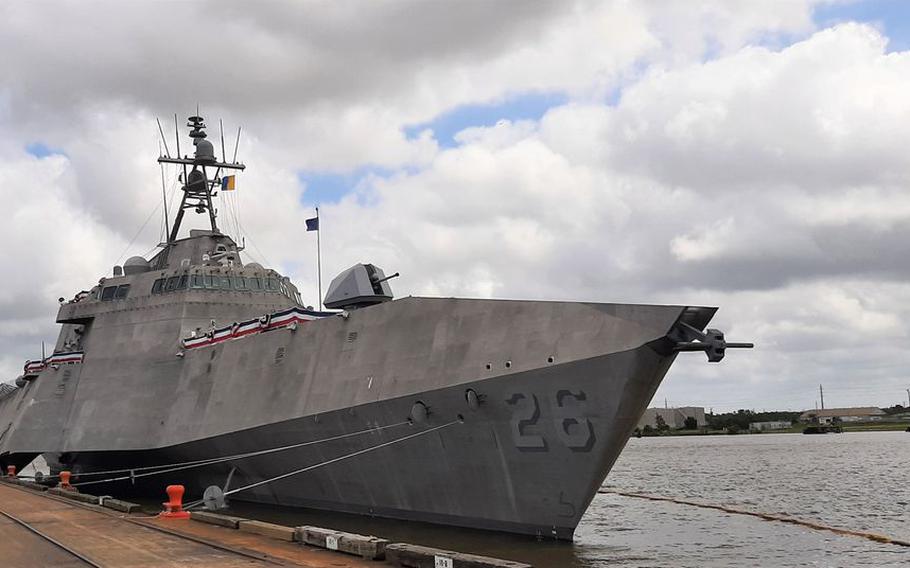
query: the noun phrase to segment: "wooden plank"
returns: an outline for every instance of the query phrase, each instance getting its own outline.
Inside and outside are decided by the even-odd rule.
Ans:
[[[108,497],[104,497],[102,505],[103,507],[127,513],[130,513],[141,510],[141,505],[134,503],[115,499]]]
[[[293,542],[294,538],[295,528],[254,520],[240,520],[238,528],[239,530],[282,540]]]
[[[385,548],[389,541],[372,536],[367,536],[310,526],[296,527],[295,540],[307,544],[358,556],[367,559],[380,560],[385,558]]]
[[[386,546],[386,558],[391,565],[409,568],[533,568],[529,564],[440,549],[400,543],[394,543]]]
[[[98,497],[94,496],[95,495],[84,494],[77,491],[66,490],[55,487],[49,489],[47,493],[73,500],[91,504],[98,504]]]
[[[234,529],[238,529],[241,521],[246,520],[241,518],[225,515],[213,513],[206,511],[194,511],[191,512],[191,520]]]

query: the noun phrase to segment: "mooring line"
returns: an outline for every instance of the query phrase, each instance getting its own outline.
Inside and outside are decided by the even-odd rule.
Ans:
[[[876,542],[906,547],[910,547],[910,541],[895,539],[888,536],[862,531],[857,531],[824,525],[819,523],[778,515],[756,512],[719,505],[698,502],[675,498],[605,489],[600,489],[598,494],[611,494],[654,501],[662,501],[708,509],[716,510],[728,513],[755,517],[765,520],[792,524],[822,531],[826,531],[842,535],[861,537]]]
[[[344,439],[368,433],[373,433],[408,424],[407,420],[398,423],[366,429],[336,436],[268,449],[220,457],[162,465],[141,467],[129,469],[110,470],[103,472],[91,472],[79,474],[73,474],[74,477],[120,473],[128,473],[129,475],[98,480],[88,481],[71,484],[75,487],[126,480],[131,480],[156,475],[211,465],[295,449],[307,446]],[[48,476],[44,479],[50,478],[59,476]]]
[[[314,464],[267,479],[252,483],[223,493],[225,497],[234,494],[310,471],[377,450],[386,447],[437,431],[462,422],[463,420],[460,418],[450,422],[424,430],[399,438],[353,452],[322,462]],[[194,508],[203,503],[202,501],[195,501],[184,507],[184,509]]]

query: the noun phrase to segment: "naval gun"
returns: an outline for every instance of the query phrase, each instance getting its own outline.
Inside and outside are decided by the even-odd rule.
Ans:
[[[704,332],[680,320],[668,336],[674,343],[672,350],[678,352],[687,352],[702,351],[706,353],[709,362],[719,362],[724,358],[726,349],[730,348],[745,349],[750,349],[754,347],[754,343],[736,342],[726,342],[723,331],[708,328]]]
[[[401,275],[397,272],[387,277],[382,269],[372,264],[358,263],[341,273],[333,279],[326,294],[324,304],[327,308],[348,310],[366,307],[393,300],[393,294],[388,281]]]

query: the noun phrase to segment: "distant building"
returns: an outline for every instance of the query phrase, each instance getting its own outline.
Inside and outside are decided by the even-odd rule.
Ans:
[[[810,423],[829,424],[836,420],[842,422],[859,422],[880,421],[887,414],[879,408],[871,407],[856,407],[854,408],[844,408],[822,409],[808,410],[802,413],[799,418],[800,422]]]
[[[657,428],[657,417],[661,416],[666,424],[672,429],[680,429],[684,427],[686,418],[691,417],[695,417],[699,429],[706,424],[704,407],[679,407],[677,408],[649,408],[645,411],[638,424],[638,428],[644,428],[647,424],[653,428]]]
[[[750,431],[769,431],[789,429],[792,425],[790,421],[766,421],[762,422],[752,422],[749,426]]]

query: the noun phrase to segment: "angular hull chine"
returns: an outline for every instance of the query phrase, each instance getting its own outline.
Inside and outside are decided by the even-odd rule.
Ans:
[[[104,487],[104,491],[125,492],[144,489],[152,492],[175,480],[187,485],[192,499],[208,485],[223,485],[230,475],[229,490],[365,450],[362,454],[236,494],[235,499],[570,539],[581,517],[625,443],[673,359],[644,346],[638,349],[511,374],[269,425],[150,452],[87,453],[74,456],[76,468],[97,469],[125,464],[168,463],[217,457],[323,439],[384,426],[382,430],[287,451],[179,472],[168,478],[156,476],[141,480],[137,488],[124,483]],[[430,410],[424,422],[403,424],[418,401]],[[480,405],[471,405],[465,395],[469,389],[477,393]]]

